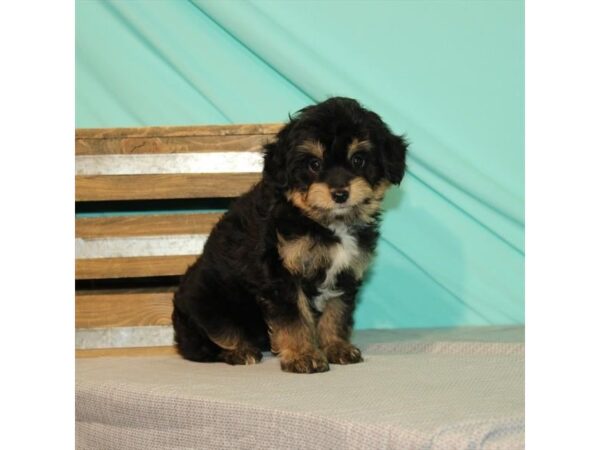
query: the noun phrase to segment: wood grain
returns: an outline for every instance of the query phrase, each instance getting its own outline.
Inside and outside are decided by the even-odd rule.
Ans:
[[[176,355],[177,353],[175,346],[157,346],[155,347],[136,347],[114,348],[82,349],[76,349],[75,354],[76,358],[110,357],[134,357],[163,356]]]
[[[162,136],[140,137],[128,137],[97,139],[76,139],[75,151],[77,155],[138,154],[207,152],[218,151],[242,151],[259,152],[266,143],[274,139],[274,135],[261,135],[193,136],[166,137]]]
[[[76,130],[75,139],[99,139],[129,137],[166,137],[195,136],[216,136],[239,135],[255,135],[276,134],[281,128],[283,124],[277,123],[272,124],[247,124],[225,125],[172,126],[128,128],[91,128],[87,129],[81,128]]]
[[[228,173],[223,174],[163,174],[141,175],[110,175],[76,176],[75,191],[77,201],[126,200],[157,199],[202,198],[213,198],[236,197],[247,191],[260,180],[262,174],[254,173]]]
[[[75,273],[76,279],[94,279],[117,278],[140,277],[161,276],[182,275],[193,262],[198,258],[194,255],[179,255],[177,256],[128,257],[119,258],[79,259],[75,261]]]
[[[175,288],[165,289],[130,291],[109,290],[102,292],[89,293],[84,291],[76,292],[75,313],[77,328],[96,328],[165,325],[171,325],[172,301]]]
[[[76,237],[85,238],[150,236],[171,235],[209,234],[216,222],[222,217],[222,213],[200,213],[196,214],[167,214],[147,215],[76,218],[75,231]]]

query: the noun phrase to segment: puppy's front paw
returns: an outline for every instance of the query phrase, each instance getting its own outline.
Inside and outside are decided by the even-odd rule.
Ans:
[[[282,357],[281,362],[281,367],[283,371],[297,373],[311,373],[324,372],[329,370],[329,367],[326,356],[320,351],[314,351],[314,352],[303,354],[293,354],[286,357]]]
[[[325,347],[325,353],[329,362],[333,364],[351,364],[358,363],[363,361],[360,350],[356,347],[346,342],[336,342]]]

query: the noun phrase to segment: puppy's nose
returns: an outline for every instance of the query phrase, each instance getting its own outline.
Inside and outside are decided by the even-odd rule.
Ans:
[[[333,200],[337,203],[343,203],[348,199],[349,195],[349,194],[348,190],[344,189],[335,189],[337,190],[332,190],[332,196]]]

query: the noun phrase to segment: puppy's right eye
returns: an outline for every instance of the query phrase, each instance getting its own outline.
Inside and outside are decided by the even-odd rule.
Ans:
[[[320,159],[316,158],[311,158],[308,162],[308,166],[311,171],[316,174],[320,172],[322,166],[322,162]]]

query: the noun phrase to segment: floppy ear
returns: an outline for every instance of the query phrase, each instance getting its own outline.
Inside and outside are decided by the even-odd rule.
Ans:
[[[286,189],[288,185],[287,160],[287,152],[289,145],[288,139],[293,125],[295,123],[294,119],[279,131],[274,142],[264,145],[264,157],[263,178],[270,183],[274,184],[277,188]]]
[[[406,165],[406,155],[408,148],[408,144],[403,136],[397,136],[388,132],[383,144],[382,155],[382,160],[385,177],[393,184],[400,184],[404,176]]]

